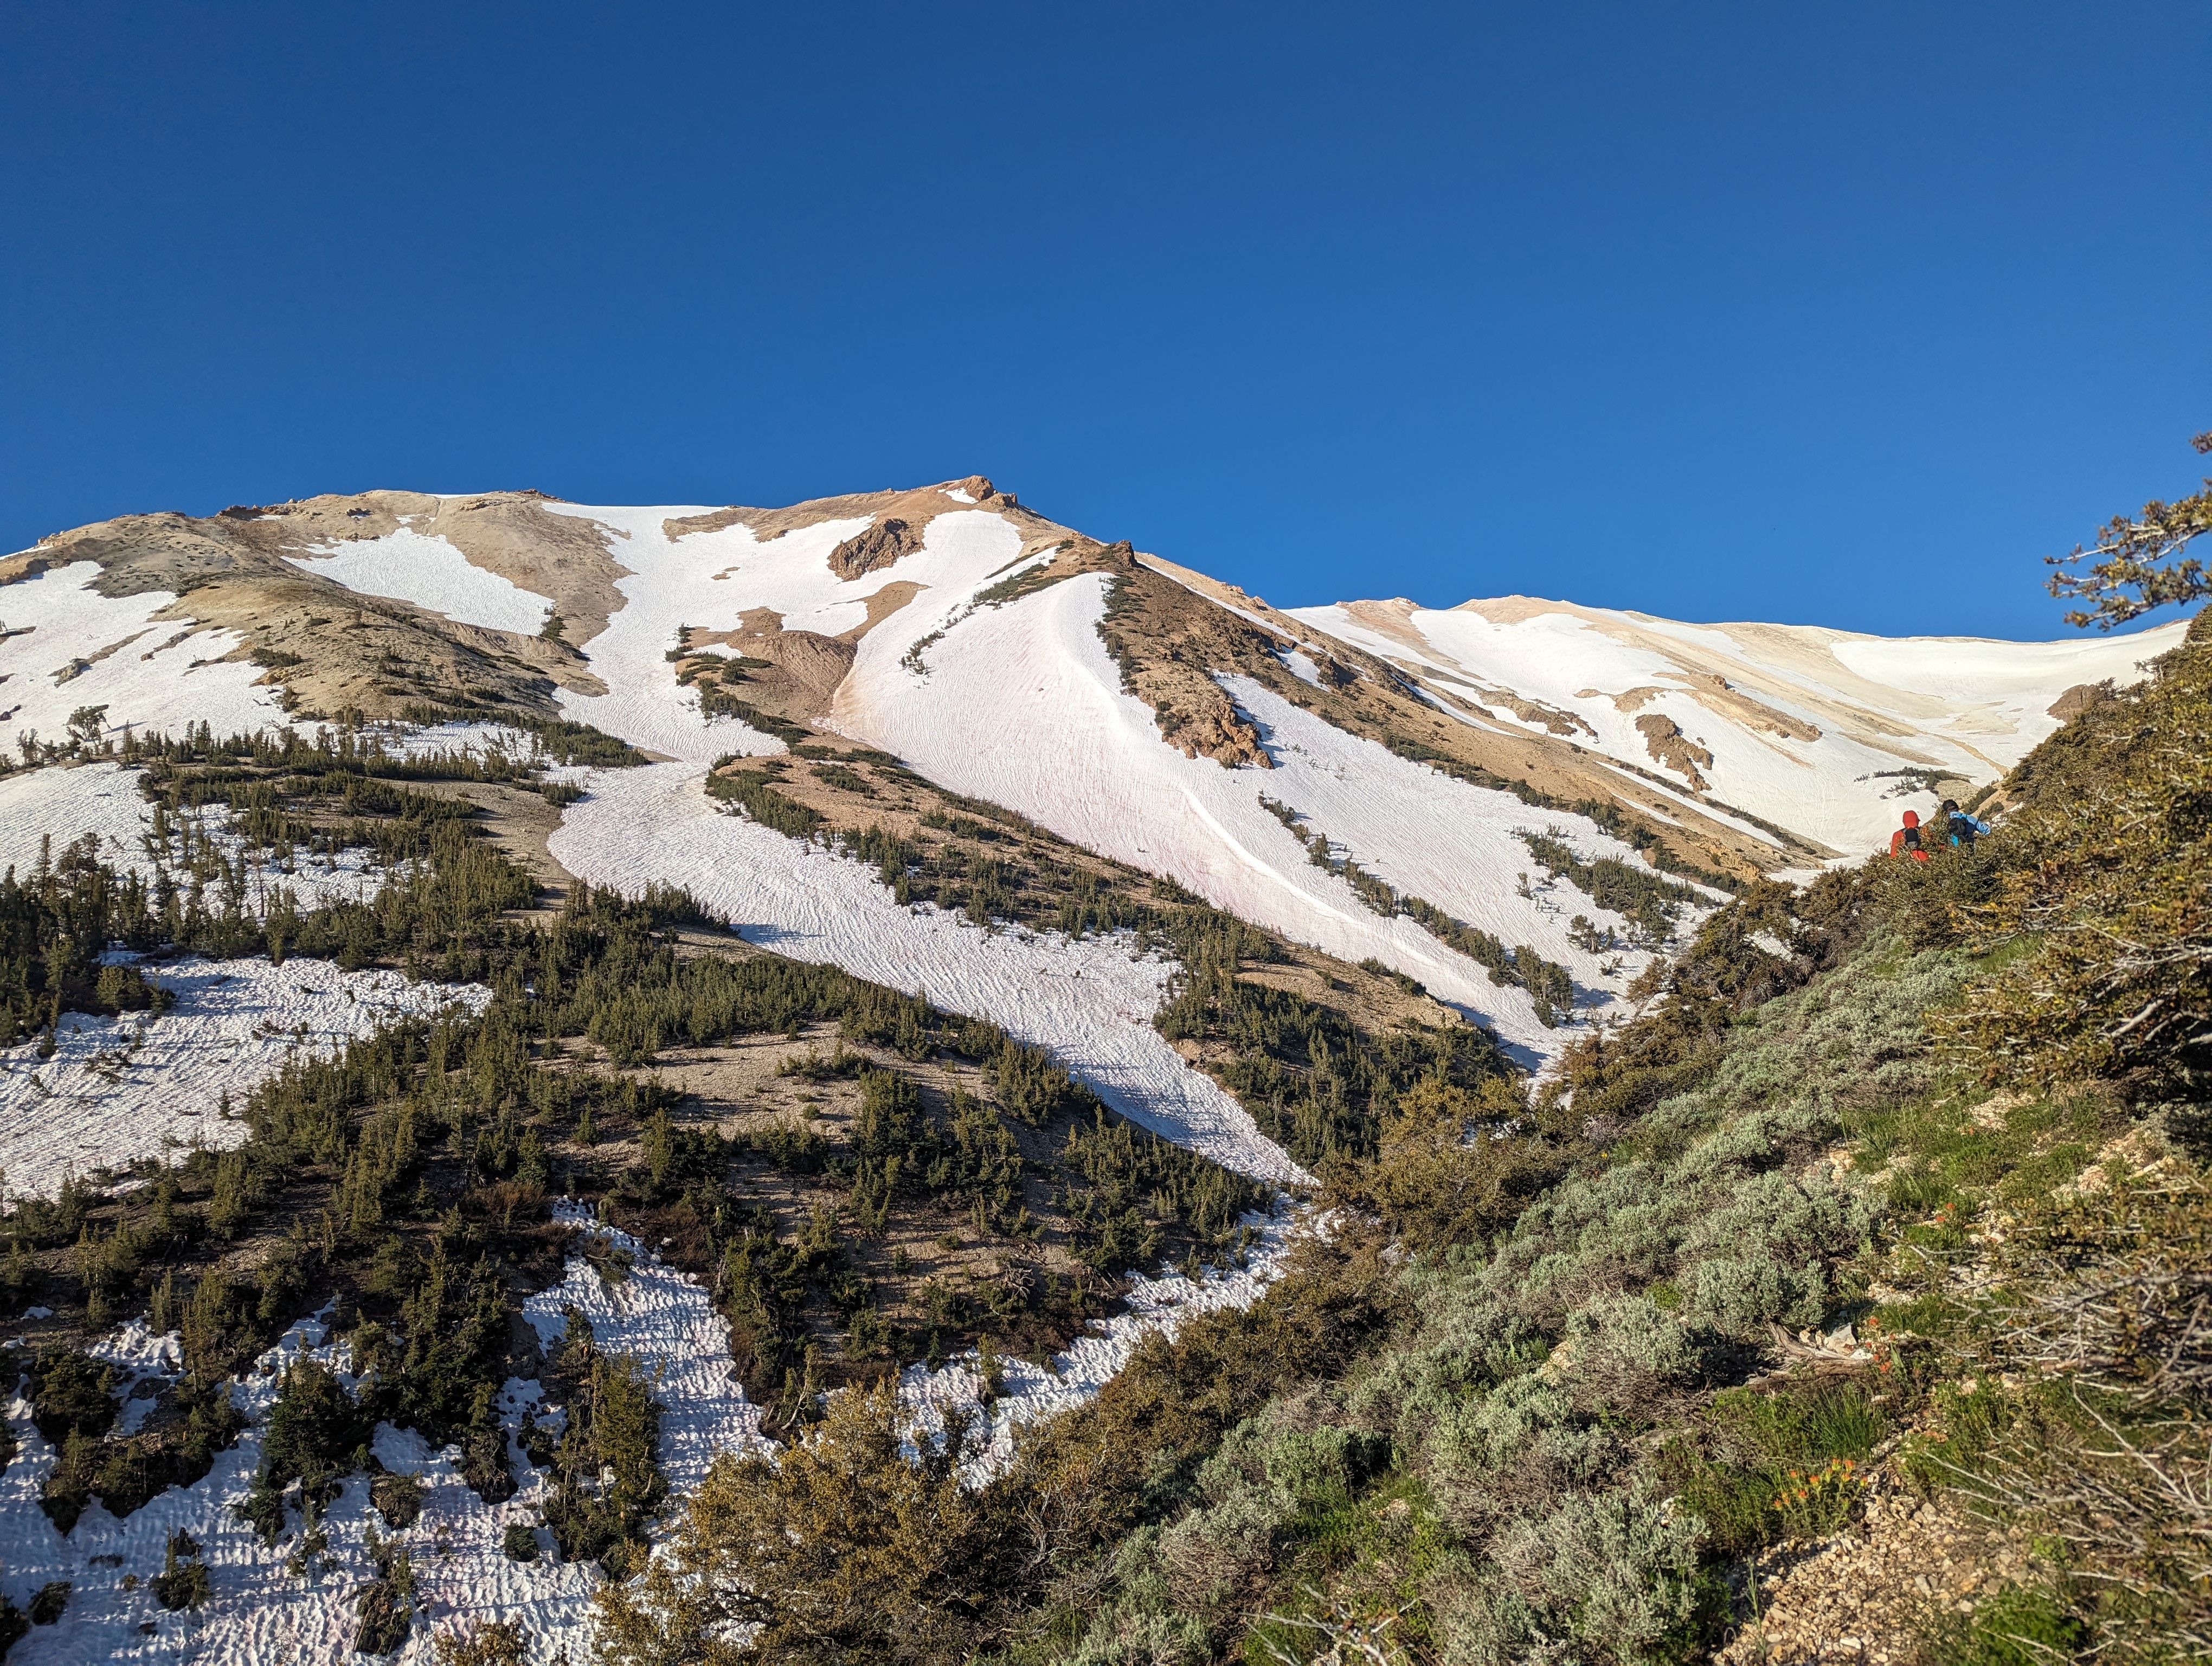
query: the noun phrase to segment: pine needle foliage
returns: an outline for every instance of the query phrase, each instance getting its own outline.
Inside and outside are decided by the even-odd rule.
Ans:
[[[2183,646],[2161,663],[2150,683],[2096,706],[2028,759],[2020,775],[2025,803],[2005,821],[1995,898],[1956,909],[1960,923],[1982,946],[2012,956],[2008,970],[1977,989],[1946,1035],[1994,1081],[2048,1083],[2063,1079],[2112,1079],[2139,1104],[2167,1105],[2185,1123],[2202,1123],[2212,1093],[2212,619],[2200,613]]]

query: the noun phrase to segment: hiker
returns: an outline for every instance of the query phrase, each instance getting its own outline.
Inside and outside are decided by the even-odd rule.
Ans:
[[[1893,832],[1890,842],[1889,853],[1893,858],[1900,858],[1909,854],[1914,860],[1923,861],[1929,860],[1929,852],[1923,848],[1919,816],[1916,811],[1907,810],[1903,814],[1901,828]]]
[[[1990,834],[1990,825],[1960,810],[1955,800],[1946,799],[1940,808],[1948,830],[1949,845],[1971,850],[1977,836]]]

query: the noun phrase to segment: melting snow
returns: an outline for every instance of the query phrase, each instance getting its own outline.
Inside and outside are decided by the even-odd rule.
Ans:
[[[1136,958],[1127,936],[1077,940],[1011,927],[990,933],[929,905],[901,907],[864,865],[720,811],[703,793],[697,766],[668,764],[597,774],[588,798],[570,808],[550,843],[553,857],[578,877],[635,894],[651,881],[679,885],[732,921],[746,939],[796,959],[835,964],[858,976],[996,1023],[1018,1039],[1045,1047],[1117,1110],[1234,1170],[1263,1179],[1300,1182],[1305,1176],[1212,1079],[1190,1067],[1152,1025],[1172,967],[1157,958]]]
[[[363,593],[403,600],[441,614],[456,623],[533,635],[543,627],[552,605],[549,599],[521,588],[507,579],[470,562],[463,552],[445,538],[403,528],[379,538],[356,540],[320,547],[307,555],[285,557],[294,565]]]
[[[988,1408],[988,1430],[975,1424],[983,1391],[980,1358],[972,1349],[933,1373],[923,1365],[909,1365],[900,1376],[899,1395],[912,1414],[917,1435],[940,1436],[951,1414],[965,1418],[970,1424],[970,1460],[963,1473],[972,1481],[988,1480],[1012,1457],[1019,1430],[1086,1404],[1123,1369],[1144,1338],[1158,1330],[1174,1341],[1185,1317],[1249,1306],[1285,1271],[1289,1252],[1298,1237],[1328,1235],[1328,1217],[1279,1205],[1272,1213],[1246,1215],[1244,1221],[1258,1233],[1242,1268],[1203,1268],[1197,1280],[1165,1268],[1156,1277],[1135,1276],[1124,1310],[1092,1325],[1046,1366],[1015,1357],[1001,1360],[1001,1392]]]
[[[2030,643],[1959,638],[1880,639],[1820,628],[1759,624],[1688,625],[1619,611],[1516,599],[1436,611],[1365,604],[1292,610],[1308,625],[1439,680],[1501,686],[1577,715],[1595,732],[1592,751],[1660,773],[1636,724],[1639,716],[1664,715],[1714,755],[1705,774],[1714,797],[1854,856],[1883,841],[1897,814],[1879,772],[1933,768],[1975,783],[1994,780],[2059,725],[2047,707],[2072,684],[2138,678],[2142,662],[2176,644],[2185,624],[2169,625],[2134,636]]]
[[[1601,963],[1567,941],[1570,915],[1601,912],[1578,892],[1563,903],[1519,895],[1517,875],[1535,866],[1514,830],[1560,823],[1589,849],[1627,854],[1583,818],[1533,812],[1508,794],[1469,787],[1331,727],[1243,678],[1224,684],[1264,725],[1277,769],[1226,769],[1209,757],[1187,758],[1161,740],[1152,708],[1127,693],[1097,632],[1107,592],[1103,575],[1083,575],[967,618],[931,649],[927,678],[914,676],[879,631],[865,641],[836,709],[846,731],[902,757],[940,785],[1012,807],[1074,842],[1183,884],[1218,906],[1354,962],[1374,956],[1486,1020],[1532,1060],[1557,1049],[1564,1037],[1539,1025],[1526,992],[1492,983],[1482,969],[1407,919],[1376,915],[1340,878],[1312,866],[1305,848],[1260,802],[1264,793],[1304,812],[1362,863],[1512,945],[1527,941],[1595,989]]]
[[[568,1259],[565,1280],[527,1298],[523,1314],[548,1350],[565,1334],[564,1307],[573,1304],[586,1316],[601,1353],[632,1354],[655,1371],[662,1414],[659,1460],[672,1490],[684,1494],[699,1485],[717,1452],[769,1447],[760,1432],[760,1409],[747,1400],[730,1354],[728,1325],[694,1277],[667,1266],[631,1234],[597,1224],[590,1210],[562,1201],[555,1205],[555,1219],[602,1235],[635,1256],[634,1266],[620,1281],[609,1285],[580,1255]]]
[[[611,692],[605,696],[558,695],[568,714],[672,758],[704,763],[726,753],[754,755],[782,751],[783,744],[731,718],[702,719],[696,690],[681,687],[665,657],[682,625],[717,631],[734,629],[744,612],[763,606],[781,616],[784,629],[837,636],[865,623],[868,599],[890,583],[920,584],[925,593],[864,639],[883,644],[895,659],[1019,552],[1020,536],[995,512],[955,510],[932,518],[922,548],[886,569],[842,581],[827,564],[830,550],[870,524],[866,516],[822,522],[759,544],[743,525],[668,540],[662,529],[665,520],[696,512],[685,508],[620,508],[546,504],[548,510],[590,518],[627,535],[622,558],[631,572],[617,582],[628,603],[584,651]]]
[[[80,765],[51,765],[0,777],[0,868],[13,866],[20,881],[28,879],[41,854],[46,834],[52,834],[52,855],[88,834],[96,837],[100,860],[150,880],[155,867],[145,841],[152,828],[152,807],[138,791],[139,769],[100,761]],[[371,851],[359,847],[325,854],[295,850],[290,869],[267,860],[249,870],[246,905],[262,916],[276,887],[289,886],[301,909],[372,897],[384,881]],[[234,861],[243,850],[244,840],[234,831],[228,811],[216,805],[198,812],[198,828],[210,834]]]
[[[151,806],[139,791],[140,771],[107,762],[74,766],[52,765],[0,776],[0,867],[13,866],[21,879],[28,877],[39,857],[44,836],[51,833],[54,854],[90,833],[97,838],[100,859],[120,868],[149,874],[152,867],[143,842],[151,825]]]
[[[179,599],[163,591],[111,599],[90,587],[101,569],[85,560],[40,573],[0,587],[0,735],[12,739],[32,731],[52,741],[62,738],[71,714],[82,707],[104,706],[106,733],[130,728],[180,728],[185,721],[206,721],[219,735],[252,732],[285,722],[276,689],[257,686],[264,672],[252,664],[224,660],[245,644],[238,633],[198,628],[190,619],[156,617]]]
[[[456,1004],[480,1012],[491,996],[483,987],[413,983],[388,970],[344,973],[331,963],[294,958],[279,968],[261,958],[213,962],[191,958],[147,968],[178,1000],[167,1012],[108,1018],[64,1012],[54,1056],[41,1060],[35,1040],[0,1050],[0,1170],[10,1195],[53,1195],[67,1174],[114,1168],[197,1146],[228,1150],[244,1142],[247,1125],[219,1115],[222,1093],[239,1109],[253,1088],[294,1057],[331,1057],[347,1042],[406,1017],[429,1014]]]
[[[305,1354],[342,1371],[346,1359],[319,1317],[297,1322],[234,1391],[234,1401],[256,1421],[193,1487],[169,1489],[120,1522],[94,1502],[66,1539],[55,1530],[38,1499],[56,1455],[30,1421],[28,1403],[12,1394],[6,1414],[22,1449],[0,1481],[0,1585],[21,1606],[45,1583],[66,1578],[74,1588],[59,1623],[32,1628],[9,1654],[10,1666],[76,1666],[90,1660],[222,1663],[222,1666],[292,1666],[352,1658],[357,1590],[375,1575],[362,1540],[368,1527],[408,1548],[428,1625],[520,1617],[544,1658],[564,1646],[577,1659],[587,1657],[589,1602],[599,1578],[590,1566],[513,1562],[502,1552],[507,1523],[536,1523],[544,1481],[525,1462],[515,1472],[527,1480],[514,1499],[489,1508],[459,1480],[455,1448],[434,1452],[415,1434],[380,1424],[374,1448],[389,1468],[418,1473],[423,1486],[422,1517],[412,1528],[390,1530],[371,1508],[368,1476],[353,1474],[325,1517],[330,1568],[294,1574],[285,1566],[299,1543],[296,1526],[271,1549],[233,1512],[259,1464],[264,1420],[283,1365]],[[149,1582],[161,1569],[169,1534],[186,1530],[202,1545],[214,1596],[204,1608],[168,1613],[157,1604]],[[95,1350],[134,1365],[150,1341],[139,1321]],[[429,1627],[420,1622],[394,1660],[415,1666],[434,1657]],[[507,1400],[511,1415],[536,1386],[510,1383]]]
[[[1278,657],[1287,669],[1308,684],[1318,688],[1323,686],[1318,669],[1310,656],[1299,648],[1279,652]]]

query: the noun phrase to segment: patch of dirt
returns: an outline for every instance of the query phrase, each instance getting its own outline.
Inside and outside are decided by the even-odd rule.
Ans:
[[[494,846],[526,868],[550,896],[543,901],[540,912],[557,911],[574,878],[550,854],[549,839],[561,824],[563,811],[534,788],[489,782],[444,781],[422,790],[474,804],[483,814],[477,824]]]
[[[841,635],[838,640],[855,644],[878,624],[902,609],[928,587],[912,581],[896,580],[886,584],[866,599],[866,614],[862,623]]]
[[[841,1039],[835,1025],[814,1025],[798,1037],[761,1035],[714,1047],[664,1049],[647,1070],[608,1073],[653,1079],[685,1097],[672,1120],[693,1128],[711,1126],[725,1136],[763,1135],[777,1126],[809,1129],[826,1141],[830,1158],[847,1152],[863,1094],[854,1079],[777,1073],[787,1066],[823,1065],[838,1055],[915,1079],[930,1114],[945,1120],[956,1087],[983,1101],[993,1097],[988,1073],[963,1061],[917,1061]],[[879,1290],[884,1316],[922,1333],[929,1328],[925,1289],[932,1280],[960,1287],[997,1280],[1009,1259],[1091,1292],[1095,1303],[1109,1299],[1115,1287],[1089,1271],[1066,1247],[1066,1225],[1050,1179],[1066,1132],[1065,1120],[1036,1130],[1008,1122],[1024,1162],[1022,1201],[1042,1227],[1033,1242],[978,1233],[967,1210],[902,1195],[881,1234],[846,1237],[846,1250]],[[848,1207],[849,1184],[826,1173],[787,1172],[756,1154],[737,1159],[732,1195],[771,1212],[785,1237],[801,1237],[817,1206],[835,1213]],[[835,1352],[839,1335],[834,1313],[811,1315],[817,1341]],[[950,1352],[970,1345],[987,1326],[947,1331],[941,1340]],[[594,1148],[594,1158],[628,1161],[637,1156],[630,1142]],[[1063,1348],[1073,1332],[1024,1340]],[[774,1383],[753,1385],[773,1395]],[[686,1268],[712,1275],[714,1268]]]
[[[380,491],[268,506],[239,506],[204,519],[171,513],[121,517],[56,535],[0,564],[0,584],[87,559],[102,569],[93,587],[109,598],[173,592],[178,599],[155,617],[186,626],[234,629],[246,640],[230,657],[270,666],[264,682],[283,687],[285,708],[300,718],[399,718],[408,706],[426,702],[482,714],[556,717],[556,686],[591,693],[605,691],[585,664],[573,631],[567,641],[456,623],[403,601],[361,595],[284,559],[332,544],[388,534],[403,526],[445,534],[471,559],[551,596],[582,621],[604,620],[617,569],[592,524],[545,513],[536,494],[511,493],[446,504],[426,495]]]
[[[1703,707],[1754,733],[1767,733],[1807,742],[1820,739],[1822,732],[1816,725],[1778,710],[1751,697],[1716,672],[1671,673]],[[1610,699],[1616,710],[1626,715],[1638,711],[1653,698],[1674,691],[1658,685],[1641,685],[1613,694],[1590,688],[1578,690],[1576,697]]]
[[[618,561],[618,533],[596,522],[540,508],[541,494],[526,492],[489,494],[473,498],[436,500],[428,520],[417,516],[412,528],[423,534],[444,536],[473,563],[550,600],[563,625],[563,640],[580,647],[598,635],[625,603],[615,582],[629,572]]]

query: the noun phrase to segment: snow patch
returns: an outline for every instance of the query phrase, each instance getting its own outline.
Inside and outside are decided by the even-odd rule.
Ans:
[[[404,527],[383,537],[314,547],[306,555],[284,557],[292,564],[361,593],[402,600],[444,616],[455,623],[532,635],[541,630],[553,605],[550,599],[521,588],[505,578],[470,562],[464,552],[441,535],[427,535]]]
[[[294,1059],[332,1057],[348,1043],[405,1018],[430,1015],[455,1006],[479,1014],[491,998],[484,987],[413,983],[389,970],[343,972],[329,962],[294,958],[279,968],[261,958],[216,961],[192,958],[146,968],[177,1000],[168,1012],[106,1017],[64,1013],[53,1056],[41,1059],[36,1040],[0,1050],[0,1167],[9,1195],[53,1196],[67,1177],[201,1146],[226,1151],[244,1143],[246,1124],[219,1115],[223,1093],[239,1111],[255,1086]]]
[[[78,1666],[85,1661],[210,1662],[226,1666],[294,1666],[352,1658],[357,1590],[375,1575],[363,1542],[368,1529],[407,1547],[417,1582],[422,1620],[394,1662],[425,1666],[434,1658],[430,1626],[520,1617],[545,1658],[565,1648],[575,1659],[587,1658],[591,1596],[599,1581],[590,1566],[513,1562],[502,1552],[507,1523],[535,1523],[545,1491],[544,1478],[523,1464],[523,1488],[503,1505],[486,1507],[459,1478],[456,1448],[434,1451],[414,1432],[379,1425],[373,1449],[392,1468],[420,1473],[423,1511],[414,1527],[390,1530],[371,1508],[368,1477],[353,1474],[324,1518],[331,1567],[295,1575],[284,1565],[297,1547],[296,1529],[270,1548],[233,1511],[259,1465],[264,1420],[283,1367],[305,1356],[344,1373],[345,1353],[320,1316],[297,1322],[234,1389],[234,1401],[256,1421],[197,1485],[167,1491],[120,1522],[94,1502],[66,1539],[54,1530],[38,1499],[57,1456],[31,1422],[27,1401],[14,1395],[5,1410],[22,1450],[0,1480],[0,1586],[21,1606],[45,1583],[68,1579],[73,1589],[59,1623],[31,1628],[9,1653],[10,1666]],[[161,1570],[169,1534],[182,1529],[201,1544],[214,1595],[204,1608],[170,1613],[159,1607],[148,1581]],[[144,1346],[129,1325],[95,1350],[111,1358]]]
[[[0,733],[10,739],[33,731],[48,740],[60,739],[75,710],[104,706],[104,733],[113,735],[130,728],[179,730],[186,721],[207,721],[221,737],[282,727],[286,721],[276,689],[258,686],[260,667],[224,659],[246,645],[240,633],[199,628],[188,618],[160,617],[179,599],[169,592],[149,592],[112,599],[91,588],[101,569],[86,560],[51,569],[0,587]]]
[[[1279,651],[1277,656],[1283,665],[1303,681],[1317,689],[1323,686],[1317,666],[1307,654],[1298,648]]]
[[[1279,1204],[1273,1213],[1249,1214],[1243,1220],[1257,1235],[1241,1268],[1202,1268],[1197,1280],[1165,1267],[1155,1276],[1135,1275],[1123,1310],[1096,1322],[1045,1366],[1018,1357],[1001,1360],[1001,1391],[985,1411],[980,1356],[971,1350],[933,1372],[924,1365],[909,1365],[901,1374],[898,1393],[917,1438],[939,1439],[951,1420],[965,1420],[972,1431],[964,1477],[979,1483],[1001,1472],[1012,1456],[1020,1431],[1087,1403],[1121,1371],[1145,1339],[1157,1331],[1173,1341],[1185,1319],[1208,1312],[1250,1307],[1285,1272],[1291,1250],[1301,1237],[1328,1237],[1330,1218],[1322,1213]]]
[[[634,1355],[656,1373],[655,1396],[662,1405],[659,1461],[673,1493],[688,1493],[702,1481],[717,1453],[769,1449],[760,1431],[760,1409],[747,1399],[730,1354],[728,1325],[694,1277],[669,1267],[632,1235],[597,1223],[590,1209],[563,1201],[554,1205],[555,1219],[607,1238],[635,1257],[631,1268],[619,1282],[610,1284],[580,1255],[568,1258],[564,1281],[528,1298],[522,1313],[548,1349],[566,1333],[565,1307],[572,1304],[586,1316],[602,1353]]]
[[[0,777],[0,869],[14,867],[20,881],[29,879],[50,833],[52,858],[88,834],[96,840],[100,860],[151,881],[156,867],[147,842],[152,828],[152,807],[138,789],[142,771],[131,766],[102,762],[76,765],[51,765]],[[384,882],[370,850],[361,847],[324,854],[295,849],[289,868],[265,860],[248,869],[246,906],[261,918],[277,886],[289,887],[301,909],[372,898]],[[179,818],[191,818],[235,862],[245,848],[227,808],[218,805],[179,812]]]

